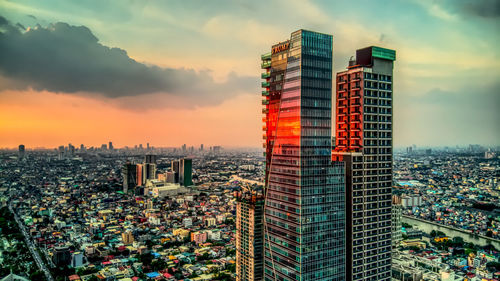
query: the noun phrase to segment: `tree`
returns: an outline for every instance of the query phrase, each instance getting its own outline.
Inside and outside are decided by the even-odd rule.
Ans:
[[[487,268],[491,268],[496,270],[494,271],[500,271],[500,263],[498,262],[488,262],[486,265]]]
[[[419,252],[420,250],[421,249],[417,246],[410,246],[409,249],[414,251],[415,252]]]
[[[36,271],[35,271],[29,276],[30,280],[38,281],[42,281],[46,279],[45,278],[43,272],[42,272],[38,270]]]
[[[412,228],[412,225],[408,224],[409,223],[402,222],[402,227],[407,228]]]
[[[224,272],[220,272],[222,273],[217,274],[213,280],[229,281],[233,280],[232,279],[230,275],[230,274]]]
[[[226,266],[226,270],[227,270],[233,273],[236,271],[236,264],[230,264]]]
[[[454,246],[463,246],[464,242],[463,238],[461,237],[454,237],[452,240]]]
[[[475,250],[470,248],[466,248],[465,251],[465,253],[467,256],[471,253],[476,254],[476,251]]]
[[[144,266],[148,266],[151,265],[152,259],[152,255],[150,253],[147,253],[139,255],[138,260],[143,263]]]
[[[159,259],[155,261],[151,264],[154,271],[157,271],[165,269],[167,267],[167,263],[162,259]]]

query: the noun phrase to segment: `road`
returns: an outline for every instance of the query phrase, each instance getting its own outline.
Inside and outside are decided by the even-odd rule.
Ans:
[[[45,275],[47,280],[52,281],[54,281],[54,279],[43,261],[40,256],[29,235],[26,230],[26,228],[24,224],[19,218],[17,214],[13,209],[11,204],[9,202],[9,209],[14,216],[15,219],[25,238],[25,240],[30,251],[37,264],[40,269]]]

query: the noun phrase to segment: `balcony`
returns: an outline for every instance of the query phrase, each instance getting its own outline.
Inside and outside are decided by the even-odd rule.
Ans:
[[[262,69],[266,69],[271,67],[271,61],[266,61],[262,63],[261,66]]]
[[[265,88],[270,87],[270,83],[268,82],[262,82],[261,85],[264,89]]]
[[[266,73],[262,73],[261,76],[262,79],[266,79],[270,77],[270,73],[268,72],[264,72]]]
[[[271,53],[269,52],[270,53],[263,54],[261,55],[261,59],[264,60],[270,60],[271,58]]]
[[[262,96],[269,96],[270,92],[269,94],[269,91],[262,91]]]
[[[262,100],[262,105],[268,105],[269,104],[269,100]]]

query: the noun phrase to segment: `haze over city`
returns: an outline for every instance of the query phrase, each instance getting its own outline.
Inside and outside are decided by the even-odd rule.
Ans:
[[[498,80],[500,69],[498,1],[391,1],[382,3],[370,1],[219,1],[105,1],[13,1],[1,0],[0,8],[0,147],[14,147],[21,143],[29,147],[53,147],[68,143],[98,146],[112,139],[117,147],[149,142],[155,146],[197,145],[201,143],[237,147],[258,147],[261,143],[259,72],[258,57],[292,29],[303,28],[332,34],[334,38],[334,71],[342,70],[357,48],[374,45],[396,49],[398,53],[395,75],[394,118],[394,146],[405,146],[413,144],[426,146],[471,144],[497,145],[500,138]]]

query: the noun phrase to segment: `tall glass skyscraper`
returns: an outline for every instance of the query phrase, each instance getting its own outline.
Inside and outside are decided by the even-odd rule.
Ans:
[[[336,115],[336,145],[331,159],[345,163],[346,167],[346,267],[346,280],[366,280],[389,281],[391,277],[391,203],[392,173],[392,133],[393,63],[396,58],[396,51],[373,46],[357,50],[355,60],[350,61],[347,70],[337,73]]]
[[[264,280],[330,280],[345,280],[345,233],[344,162],[336,162],[332,165],[331,154],[332,42],[333,36],[304,30],[299,30],[292,33],[290,39],[272,46],[271,52],[262,56],[262,68],[266,70],[262,75],[263,99],[265,154],[266,160],[264,218]]]

